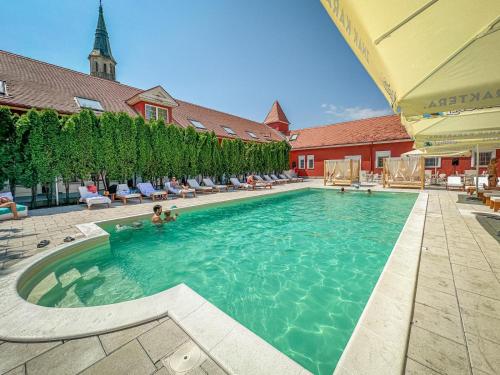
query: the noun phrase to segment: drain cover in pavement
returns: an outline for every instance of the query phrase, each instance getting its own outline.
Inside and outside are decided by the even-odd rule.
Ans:
[[[170,356],[169,361],[170,368],[176,372],[181,373],[188,371],[192,369],[198,365],[201,357],[202,353],[198,346],[192,342],[188,342],[180,347],[179,349]]]

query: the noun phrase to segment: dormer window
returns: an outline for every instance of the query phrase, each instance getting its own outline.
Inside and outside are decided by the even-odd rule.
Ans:
[[[195,128],[203,130],[206,130],[206,127],[200,122],[199,121],[190,119],[189,121]]]
[[[158,120],[162,119],[165,123],[169,123],[168,113],[167,109],[147,104],[145,104],[145,119],[149,121],[152,120]]]
[[[5,81],[0,81],[0,95],[6,95],[6,85]]]
[[[236,134],[233,129],[228,127],[222,126],[222,127],[226,132],[227,134],[232,135],[236,135]]]
[[[75,97],[75,100],[80,108],[93,109],[91,110],[98,111],[104,111],[104,109],[99,101],[91,99],[78,97]]]
[[[258,138],[256,134],[250,131],[247,131],[247,134],[251,137],[255,139],[259,139]]]
[[[298,135],[299,134],[292,134],[289,140],[291,141],[295,141],[297,139]]]

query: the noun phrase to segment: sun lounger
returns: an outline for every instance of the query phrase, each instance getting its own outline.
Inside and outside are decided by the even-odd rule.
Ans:
[[[139,183],[138,182],[137,187],[143,196],[150,198],[154,201],[158,196],[161,200],[161,198],[166,196],[167,192],[163,190],[158,190],[153,188],[152,184],[149,182],[142,182],[144,183]]]
[[[296,178],[301,182],[305,180],[305,178],[299,177],[296,172],[292,171],[288,171],[290,172],[285,172],[285,175],[288,176],[293,177],[291,178]]]
[[[485,205],[489,205],[492,197],[499,197],[500,195],[500,191],[496,190],[489,190],[483,192],[482,197],[483,202]]]
[[[284,175],[286,174],[279,174],[279,177],[282,179],[286,179],[290,182],[298,182],[300,181],[296,178],[294,178]]]
[[[465,186],[465,191],[466,189],[467,193],[471,194],[476,191],[476,181],[479,183],[478,184],[479,190],[484,190],[484,186],[488,184],[488,178],[485,176],[480,176],[478,181],[477,180],[477,177],[474,177],[473,180],[473,185],[469,185]]]
[[[2,207],[4,208],[0,208],[0,220],[5,220],[12,219],[13,215],[11,209],[7,207]],[[16,204],[17,211],[19,217],[24,217],[28,216],[28,207],[24,205]],[[10,201],[14,201],[13,197],[11,192],[3,192],[5,193],[0,193],[0,197],[5,197],[9,199]]]
[[[273,181],[267,181],[263,179],[260,175],[254,175],[254,176],[257,181],[257,183],[269,185],[269,184],[272,185],[273,185],[277,182]]]
[[[242,183],[236,178],[230,178],[230,181],[233,186],[237,189],[245,189],[254,190],[255,188],[255,187],[251,185],[246,183]]]
[[[275,181],[282,181],[280,182],[286,183],[291,182],[290,179],[286,178],[278,178],[275,174],[271,174],[270,177]]]
[[[187,182],[189,186],[197,192],[206,193],[213,193],[214,191],[214,189],[212,187],[208,186],[200,186],[198,182],[194,179],[188,179]]]
[[[304,180],[303,178],[299,177],[295,174],[287,173],[289,172],[284,172],[284,175],[288,178],[293,179],[297,182],[303,182]]]
[[[212,180],[209,178],[205,178],[204,177],[203,182],[206,186],[211,187],[215,190],[219,192],[220,192],[223,190],[227,191],[228,190],[228,186],[224,185],[220,185],[214,184]]]
[[[491,197],[490,198],[490,204],[489,206],[495,211],[493,212],[498,212],[500,208],[500,196],[493,196]]]
[[[182,198],[186,198],[187,195],[191,195],[196,198],[196,190],[194,189],[183,189],[185,188],[180,189],[172,187],[170,182],[165,182],[165,187],[169,193],[171,193],[177,196],[181,196]]]
[[[464,188],[464,184],[461,177],[459,176],[448,176],[447,179],[446,188],[447,190],[452,189],[458,189],[463,190]]]
[[[263,175],[264,180],[267,182],[278,184],[282,184],[287,182],[286,181],[278,179],[275,180],[273,179],[268,175]]]
[[[123,203],[124,204],[126,204],[128,199],[138,199],[142,204],[142,195],[139,193],[132,193],[127,185],[128,184],[119,184],[117,188],[117,190],[115,196],[116,199],[120,199]]]
[[[84,187],[80,186],[79,189],[80,197],[79,202],[87,204],[88,209],[89,209],[94,205],[102,204],[106,204],[109,208],[111,204],[111,200],[107,197],[101,195],[97,193],[93,193],[88,191],[87,187],[83,186]]]

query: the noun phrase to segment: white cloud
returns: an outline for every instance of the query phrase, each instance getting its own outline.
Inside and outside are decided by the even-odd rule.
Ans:
[[[342,120],[354,120],[387,115],[393,112],[389,109],[377,109],[366,107],[354,106],[356,107],[348,107],[336,106],[332,104],[322,104],[320,107],[324,109],[324,113],[335,119]]]

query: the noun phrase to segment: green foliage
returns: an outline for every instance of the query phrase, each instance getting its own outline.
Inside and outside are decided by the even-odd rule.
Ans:
[[[45,185],[48,192],[57,176],[62,177],[68,195],[70,181],[101,175],[104,179],[125,181],[137,174],[153,181],[175,175],[179,177],[210,176],[220,180],[224,177],[244,175],[248,173],[262,173],[279,172],[288,168],[290,145],[286,142],[244,142],[240,139],[223,139],[221,143],[214,132],[197,132],[194,127],[183,128],[172,124],[166,125],[163,120],[146,122],[140,116],[134,119],[124,113],[104,113],[98,118],[91,110],[84,110],[77,114],[61,118],[52,110],[37,111],[32,109],[17,119],[9,110],[0,108],[0,141],[2,166],[0,176],[2,181],[8,179],[14,184],[18,182],[35,191],[38,184]]]

